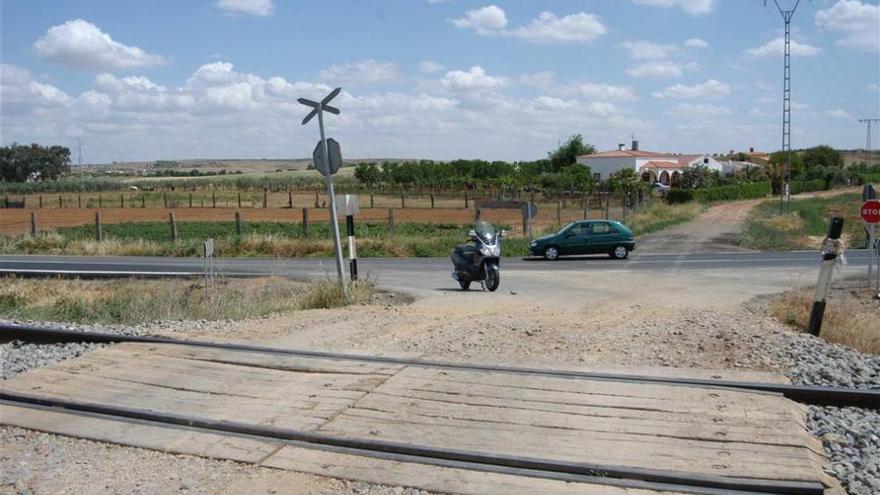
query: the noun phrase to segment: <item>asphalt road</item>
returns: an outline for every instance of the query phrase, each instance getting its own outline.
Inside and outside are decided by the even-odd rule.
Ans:
[[[502,258],[502,274],[527,275],[531,272],[555,273],[566,278],[619,272],[648,275],[675,272],[683,273],[722,271],[740,274],[751,272],[769,273],[794,271],[805,273],[818,268],[820,260],[817,251],[795,251],[791,252],[742,252],[670,255],[639,255],[634,252],[629,260],[619,261],[603,256],[572,257],[550,262],[539,259]],[[71,275],[87,277],[139,276],[150,277],[200,275],[204,273],[204,260],[195,258],[110,257],[0,255],[0,272],[34,276]],[[359,273],[369,277],[390,288],[413,289],[429,289],[454,284],[450,276],[451,262],[446,258],[420,258],[400,259],[381,258],[358,260]],[[271,275],[311,278],[331,277],[335,275],[335,264],[332,259],[237,259],[216,259],[215,268],[218,274],[229,276],[248,276]],[[869,253],[865,250],[847,251],[848,273],[868,265]]]

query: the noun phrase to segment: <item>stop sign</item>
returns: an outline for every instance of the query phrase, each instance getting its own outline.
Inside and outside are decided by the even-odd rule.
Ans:
[[[863,221],[869,224],[875,224],[880,223],[880,200],[868,200],[863,203],[860,208],[860,216]]]

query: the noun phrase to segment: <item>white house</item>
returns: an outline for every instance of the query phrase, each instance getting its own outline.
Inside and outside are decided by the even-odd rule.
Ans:
[[[662,153],[638,150],[638,141],[633,141],[633,146],[630,150],[625,149],[625,145],[620,144],[617,150],[606,151],[588,155],[579,155],[576,162],[589,166],[595,180],[606,180],[613,173],[620,170],[629,168],[640,174],[645,181],[653,183],[658,182],[668,185],[674,185],[683,171],[689,168],[699,166],[705,166],[712,170],[723,171],[723,165],[710,155],[706,154],[693,154],[687,155],[675,153]]]

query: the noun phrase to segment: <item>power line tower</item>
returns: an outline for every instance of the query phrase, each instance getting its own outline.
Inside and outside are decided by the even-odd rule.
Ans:
[[[872,134],[871,129],[872,123],[880,123],[880,118],[869,118],[865,119],[859,119],[860,123],[866,123],[866,139],[865,158],[865,162],[866,166],[870,167],[872,163],[872,159],[873,155],[872,153],[871,134]]]
[[[782,142],[783,161],[781,175],[782,187],[780,193],[780,211],[784,211],[784,205],[790,185],[791,161],[791,84],[790,61],[790,26],[791,20],[801,0],[796,0],[792,9],[783,9],[778,0],[773,1],[782,16],[784,21],[784,74],[783,97]],[[764,0],[765,7],[768,0]]]

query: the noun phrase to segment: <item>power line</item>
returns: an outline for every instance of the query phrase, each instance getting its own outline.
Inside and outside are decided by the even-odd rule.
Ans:
[[[860,123],[866,123],[866,137],[865,158],[865,162],[866,166],[870,167],[872,160],[871,130],[872,123],[880,123],[880,118],[868,118],[864,119],[859,119]]]
[[[782,138],[783,168],[781,175],[783,184],[780,193],[780,211],[784,210],[784,203],[789,189],[791,168],[791,70],[790,43],[791,45],[790,28],[791,20],[801,0],[796,0],[794,6],[788,10],[783,9],[777,0],[773,1],[783,18],[785,27],[784,38],[783,114],[782,123]],[[766,7],[767,0],[763,3]]]

